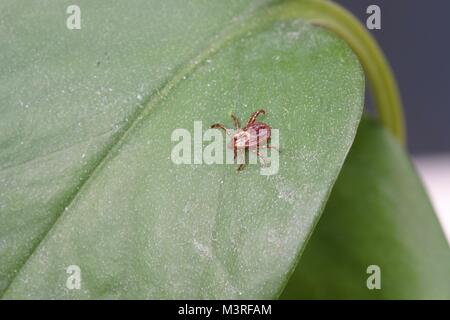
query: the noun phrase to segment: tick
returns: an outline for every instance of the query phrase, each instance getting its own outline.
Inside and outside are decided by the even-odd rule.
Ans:
[[[236,132],[232,135],[231,141],[228,147],[234,150],[234,158],[236,161],[238,150],[247,150],[254,152],[262,161],[265,166],[266,161],[259,152],[260,147],[270,149],[274,147],[268,145],[271,135],[271,128],[268,124],[257,121],[257,117],[261,114],[265,115],[266,111],[262,109],[252,113],[247,122],[246,126],[242,128],[241,127],[239,119],[233,114],[231,116]],[[211,128],[216,128],[224,130],[227,135],[227,127],[219,123],[211,125]],[[240,171],[245,167],[245,164],[240,164],[237,170]]]

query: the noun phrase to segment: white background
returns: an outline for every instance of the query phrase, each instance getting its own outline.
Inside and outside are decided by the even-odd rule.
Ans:
[[[446,154],[444,155],[420,156],[414,157],[414,162],[419,173],[424,183],[442,226],[450,244],[450,154]]]

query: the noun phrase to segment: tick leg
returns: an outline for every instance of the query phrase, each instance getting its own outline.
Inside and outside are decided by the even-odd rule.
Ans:
[[[255,122],[257,117],[261,114],[266,114],[266,111],[263,109],[261,109],[257,111],[252,114],[249,119],[247,123],[247,127],[248,126],[254,123]]]
[[[225,133],[227,133],[227,129],[224,127],[225,126],[219,123],[215,123],[217,124],[214,124],[210,127],[212,128],[216,128],[224,130]]]
[[[237,169],[238,172],[243,170],[245,166],[245,164],[240,164]]]
[[[241,128],[240,122],[238,118],[233,114],[231,114],[231,116],[233,120],[233,122],[235,129],[237,129]]]
[[[257,149],[249,149],[253,152],[257,154],[256,155],[260,158],[263,163],[264,166],[268,165],[267,164],[267,160],[261,155]]]
[[[261,145],[263,146],[258,146],[259,149],[263,148],[270,149],[274,149],[278,151],[279,153],[280,151],[278,150],[280,149],[271,145]]]

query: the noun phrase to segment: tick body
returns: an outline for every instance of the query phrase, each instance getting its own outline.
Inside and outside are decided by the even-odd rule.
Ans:
[[[234,159],[238,158],[237,157],[238,150],[245,150],[247,149],[257,154],[266,165],[266,160],[259,154],[259,149],[264,148],[273,148],[268,145],[271,135],[271,128],[268,124],[257,121],[257,117],[261,114],[266,114],[266,110],[262,109],[251,114],[245,127],[241,128],[240,121],[235,115],[231,114],[235,130],[236,130],[231,139],[231,141],[228,147],[234,150]],[[211,128],[216,128],[221,129],[228,133],[226,127],[219,123],[211,125]],[[244,168],[245,164],[240,164],[237,170],[240,171]]]

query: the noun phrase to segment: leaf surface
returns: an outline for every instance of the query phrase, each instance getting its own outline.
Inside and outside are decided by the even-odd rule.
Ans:
[[[364,77],[359,63],[347,45],[334,35],[300,20],[283,16],[282,6],[272,12],[264,1],[139,1],[111,3],[81,0],[82,30],[72,31],[65,28],[65,5],[54,0],[43,4],[3,1],[2,14],[0,65],[1,71],[0,167],[0,291],[4,298],[272,298],[279,294],[318,218],[352,143],[362,111],[364,90]],[[264,107],[269,112],[261,120],[280,131],[281,152],[278,173],[271,176],[260,175],[260,165],[250,165],[238,175],[235,165],[176,165],[171,161],[172,131],[183,127],[193,133],[194,121],[202,121],[204,130],[216,121],[232,127],[230,112],[235,113],[244,122],[250,113]],[[72,265],[81,267],[81,290],[68,290],[66,269]]]

